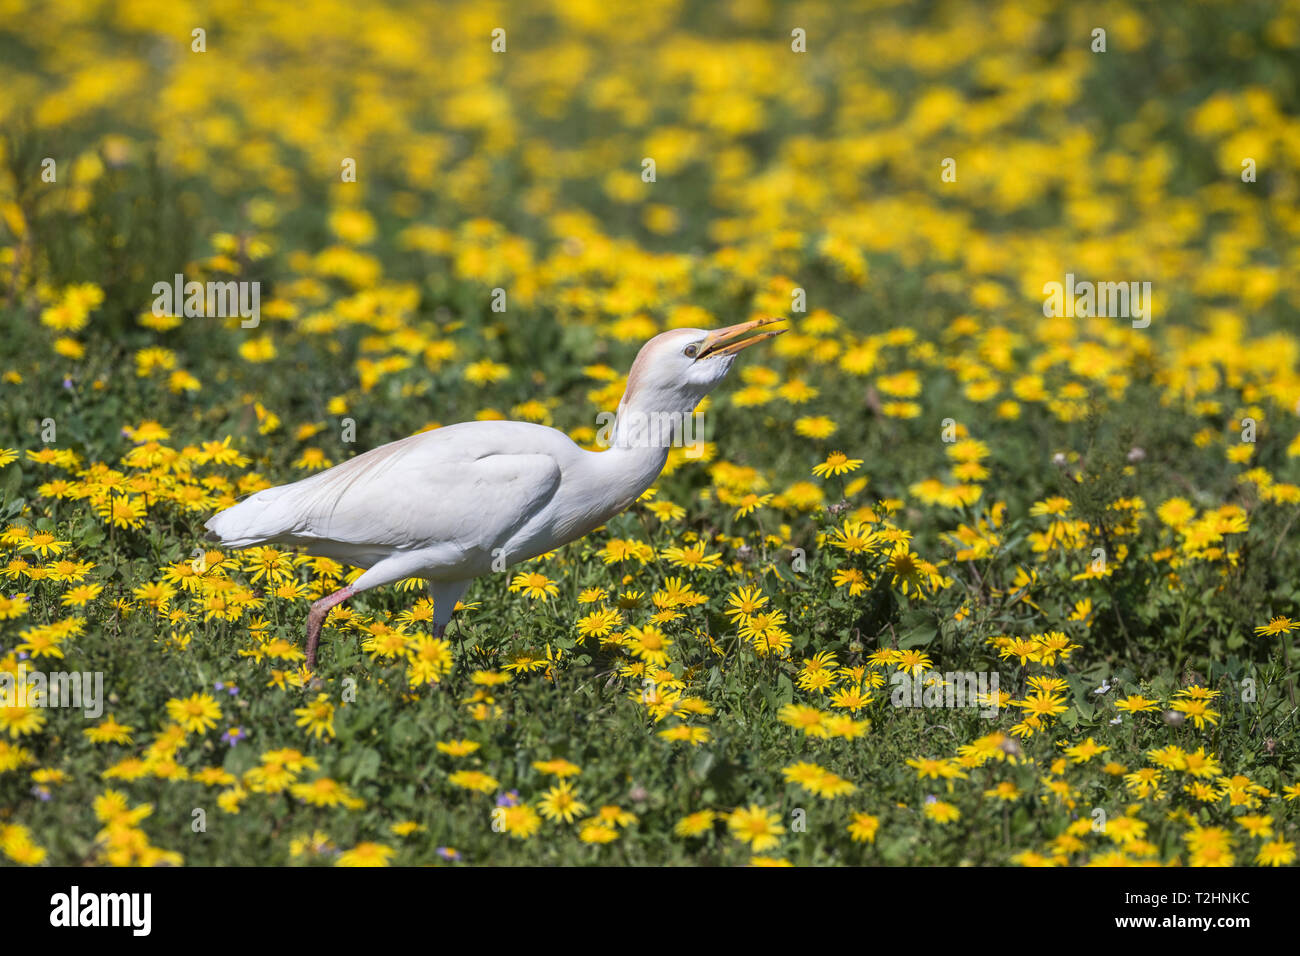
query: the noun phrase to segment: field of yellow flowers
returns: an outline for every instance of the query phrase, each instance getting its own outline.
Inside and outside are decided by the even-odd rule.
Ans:
[[[1263,0],[1158,4],[1008,0],[965,3],[549,0],[413,3],[0,0],[0,857],[6,865],[588,863],[758,864],[1293,865],[1300,822],[1296,681],[1300,646],[1300,2]],[[224,552],[202,542],[202,521],[246,493],[295,479],[392,439],[466,419],[512,418],[555,426],[590,448],[641,343],[668,327],[717,327],[764,314],[787,317],[790,332],[746,356],[704,406],[704,453],[679,448],[643,500],[588,538],[474,584],[445,639],[435,638],[421,581],[368,592],[330,615],[316,675],[304,669],[305,609],[360,572],[273,546]],[[157,308],[155,285],[185,281],[259,283],[258,313],[216,318]],[[1071,295],[1089,283],[1125,283],[1127,312],[1115,297]]]

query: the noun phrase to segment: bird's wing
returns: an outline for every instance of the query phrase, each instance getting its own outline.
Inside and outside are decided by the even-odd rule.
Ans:
[[[515,423],[485,422],[451,426],[384,445],[303,481],[259,492],[208,523],[229,545],[253,538],[293,543],[332,542],[384,551],[406,551],[446,545],[454,551],[488,553],[501,546],[552,498],[562,479],[560,460],[566,450],[557,439],[572,445],[563,434],[550,429],[510,429]]]

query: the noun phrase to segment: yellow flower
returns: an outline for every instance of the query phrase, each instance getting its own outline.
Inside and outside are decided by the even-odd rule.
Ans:
[[[473,790],[483,793],[490,793],[497,789],[499,784],[496,779],[485,773],[478,771],[467,770],[450,774],[447,780],[454,785],[466,789]]]
[[[580,800],[578,794],[567,780],[562,780],[544,793],[539,802],[539,809],[547,819],[571,823],[574,818],[587,810],[587,805]]]
[[[925,815],[939,824],[944,824],[955,821],[961,817],[961,811],[955,806],[946,802],[934,800],[925,802],[924,811]]]
[[[825,416],[816,416],[812,417],[803,417],[796,420],[795,425],[795,432],[804,437],[819,439],[827,438],[836,431],[838,427],[834,421]]]
[[[131,735],[134,728],[117,722],[114,715],[110,713],[106,718],[93,727],[87,728],[83,731],[84,735],[94,743],[105,743],[130,744],[132,740]]]
[[[874,843],[879,827],[879,819],[871,814],[860,812],[854,814],[847,829],[853,841]]]
[[[437,751],[457,757],[468,755],[478,750],[481,745],[475,741],[461,739],[463,740],[439,741],[435,744]]]
[[[1267,636],[1274,636],[1278,634],[1287,634],[1300,627],[1300,623],[1293,621],[1288,617],[1278,616],[1271,619],[1268,624],[1256,627],[1255,632],[1260,635]]]
[[[319,693],[314,701],[303,707],[295,709],[293,713],[298,717],[297,726],[307,728],[309,733],[319,739],[325,735],[332,738],[336,735],[333,723],[333,717],[335,708],[325,693]]]
[[[12,597],[0,596],[0,620],[19,618],[27,614],[29,609],[27,594],[19,594]]]
[[[216,700],[209,695],[196,693],[185,699],[174,698],[167,701],[165,706],[169,717],[172,721],[191,733],[203,733],[214,727],[222,717],[221,707]]]
[[[486,359],[467,366],[464,373],[465,380],[476,385],[492,384],[509,377],[510,373],[509,367]]]
[[[293,467],[300,469],[312,471],[329,468],[334,463],[326,457],[322,449],[315,447],[304,448],[297,460],[293,462]]]
[[[387,867],[391,858],[396,854],[396,850],[386,845],[372,842],[362,842],[339,856],[335,866],[346,867]]]
[[[37,845],[26,828],[18,824],[0,825],[0,851],[16,863],[23,865],[35,866],[43,862],[47,854],[45,849]]]
[[[1296,843],[1279,839],[1262,845],[1255,858],[1260,865],[1277,866],[1290,865],[1296,861]]]
[[[776,815],[756,804],[752,804],[747,808],[738,808],[727,816],[728,828],[736,839],[749,844],[754,851],[760,852],[779,844],[779,835],[784,832]]]
[[[845,474],[854,471],[862,465],[863,461],[859,459],[851,459],[839,451],[835,451],[828,455],[824,462],[815,466],[812,470],[813,474],[822,477]]]
[[[328,807],[341,806],[350,809],[362,809],[364,802],[350,793],[346,787],[327,777],[322,777],[308,783],[299,783],[291,785],[289,789],[292,795],[312,805]]]
[[[545,602],[549,597],[558,595],[559,591],[557,584],[543,574],[537,572],[517,573],[507,589],[512,592],[520,592],[531,598],[540,598]]]
[[[254,364],[264,364],[274,359],[278,354],[273,341],[269,335],[262,335],[241,343],[238,349],[239,355],[247,362]]]
[[[546,761],[534,761],[532,766],[541,773],[552,775],[562,778],[579,775],[582,771],[580,767],[561,757]]]
[[[517,839],[528,839],[540,828],[541,818],[535,810],[526,804],[510,806],[499,806],[493,810],[494,829],[504,832]]]
[[[674,834],[680,837],[687,838],[699,836],[709,831],[713,826],[718,815],[713,811],[705,808],[680,819],[674,826]]]

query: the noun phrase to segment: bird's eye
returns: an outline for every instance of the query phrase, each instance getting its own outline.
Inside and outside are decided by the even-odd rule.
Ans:
[[[691,344],[684,349],[684,353],[687,357],[694,358],[698,353],[698,346],[695,344]]]

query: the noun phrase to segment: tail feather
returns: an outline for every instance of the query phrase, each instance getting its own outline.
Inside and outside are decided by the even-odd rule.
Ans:
[[[208,531],[207,539],[216,541],[228,547],[243,548],[272,542],[291,530],[292,522],[276,504],[283,486],[260,492],[208,519],[204,526]]]

